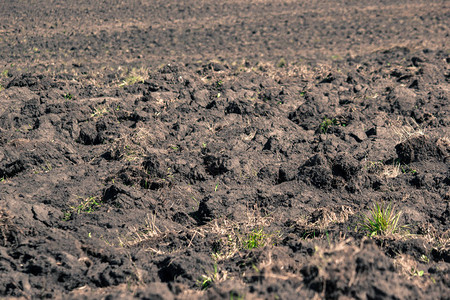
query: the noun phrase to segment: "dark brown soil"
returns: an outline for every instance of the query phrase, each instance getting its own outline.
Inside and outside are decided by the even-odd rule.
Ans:
[[[251,1],[172,0],[138,1],[23,1],[2,1],[0,11],[0,297],[87,299],[309,299],[450,299],[450,54],[449,1],[312,1],[267,0]],[[360,221],[375,204],[390,205],[400,214],[397,232],[366,232]]]

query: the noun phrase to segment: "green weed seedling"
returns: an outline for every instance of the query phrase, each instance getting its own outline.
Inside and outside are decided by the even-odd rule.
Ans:
[[[328,130],[330,126],[337,125],[337,120],[335,118],[331,119],[325,117],[323,121],[320,126],[320,131],[325,134]]]
[[[214,192],[217,192],[219,185],[219,183],[217,182],[214,189]]]
[[[267,235],[264,232],[262,228],[258,229],[260,230],[254,230],[249,234],[248,234],[247,238],[244,243],[246,249],[251,250],[251,249],[260,247],[265,245],[267,239]]]
[[[333,55],[332,54],[331,59],[334,61],[339,61],[343,59],[341,55],[337,54]]]
[[[401,215],[401,211],[396,213],[392,204],[385,204],[375,203],[369,213],[361,216],[360,224],[360,229],[367,231],[369,236],[382,235],[391,234],[399,232],[401,228],[407,226],[401,226],[400,227],[398,223]]]
[[[409,173],[415,175],[413,174],[417,174],[417,170],[415,169],[410,168],[408,165],[400,165],[400,166],[402,173],[406,174]]]
[[[69,93],[67,93],[63,95],[64,99],[68,100],[72,100],[73,99],[73,95]]]
[[[98,201],[96,196],[92,196],[82,200],[82,202],[77,206],[71,206],[69,210],[64,213],[64,220],[67,221],[71,219],[72,219],[73,215],[76,214],[87,213],[91,213],[101,206],[101,201]]]
[[[335,118],[329,119],[331,118],[325,117],[320,125],[320,131],[325,134],[328,132],[329,127],[334,126],[339,126],[346,127],[348,124],[339,120]]]
[[[148,179],[145,179],[143,185],[144,189],[150,189],[151,183]]]
[[[429,263],[430,261],[430,259],[425,255],[421,255],[420,260],[425,263]]]
[[[107,113],[108,113],[108,111],[106,107],[96,107],[91,115],[92,118],[100,117],[101,116]]]
[[[424,271],[422,270],[418,270],[414,268],[412,268],[411,271],[411,275],[414,276],[422,277],[424,275]]]
[[[201,289],[201,290],[205,290],[211,286],[211,284],[219,278],[218,269],[218,268],[217,264],[214,264],[214,272],[211,274],[206,275],[202,275],[200,279],[197,282]]]
[[[286,67],[287,66],[287,62],[286,62],[285,58],[282,57],[277,63],[277,67],[280,68]]]

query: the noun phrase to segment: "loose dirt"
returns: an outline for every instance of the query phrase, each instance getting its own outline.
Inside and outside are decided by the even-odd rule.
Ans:
[[[0,4],[0,297],[88,299],[140,298],[153,299],[446,299],[450,296],[450,60],[449,35],[450,3],[446,1],[332,1],[174,1],[22,1],[5,1]],[[390,218],[398,221],[394,229],[371,234],[362,223],[376,204],[394,209]]]

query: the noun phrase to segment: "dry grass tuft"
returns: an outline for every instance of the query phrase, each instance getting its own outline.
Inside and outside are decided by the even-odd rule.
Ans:
[[[391,165],[384,165],[383,171],[381,172],[381,176],[388,178],[394,178],[398,176],[402,173],[401,171],[400,164],[398,163],[394,163]]]
[[[121,81],[118,85],[119,87],[123,87],[128,85],[132,85],[138,83],[142,83],[149,78],[149,72],[148,68],[143,67],[137,68],[133,68],[130,70],[127,68],[123,68],[119,67],[118,71],[121,71],[120,77]]]
[[[433,248],[439,251],[449,251],[450,249],[450,230],[448,230],[444,232],[439,231],[431,224],[429,223],[425,225],[420,229],[424,232],[424,237],[427,242],[433,246]]]
[[[405,121],[405,123],[398,121],[393,122],[391,123],[391,127],[393,131],[399,138],[399,142],[401,143],[413,137],[426,135],[424,129],[419,126],[415,120],[410,120],[412,121]]]
[[[212,256],[216,262],[229,259],[244,249],[250,250],[254,248],[263,247],[270,244],[274,244],[280,237],[279,233],[266,232],[266,228],[275,220],[270,216],[261,216],[260,212],[256,208],[247,210],[247,218],[242,221],[231,221],[225,218],[217,219],[203,227],[203,231],[212,233],[218,235],[218,240],[216,244],[216,248]]]
[[[139,227],[131,226],[132,231],[125,236],[126,237],[120,238],[119,236],[119,246],[126,247],[132,247],[151,239],[161,235],[162,233],[156,224],[156,215],[153,214],[149,215],[147,214],[146,218],[143,225]]]
[[[326,207],[317,209],[310,214],[302,217],[295,222],[306,229],[316,229],[320,231],[328,228],[331,224],[338,223],[344,223],[348,221],[349,217],[355,214],[351,207],[344,205],[331,209]]]

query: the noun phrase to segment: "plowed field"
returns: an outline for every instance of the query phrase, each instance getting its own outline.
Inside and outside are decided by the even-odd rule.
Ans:
[[[0,298],[139,299],[449,299],[450,291],[450,2],[412,0],[406,1],[291,1],[287,0],[227,1],[196,0],[64,1],[25,0],[0,2]]]

